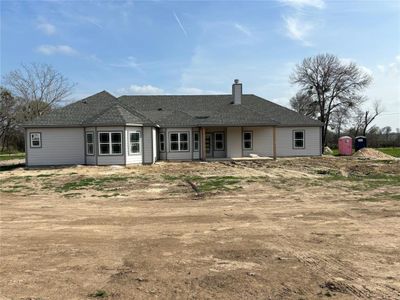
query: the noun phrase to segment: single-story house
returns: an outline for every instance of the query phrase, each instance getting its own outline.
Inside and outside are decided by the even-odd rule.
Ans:
[[[305,156],[321,156],[321,135],[322,123],[252,94],[242,94],[242,84],[236,79],[232,87],[232,94],[220,95],[140,95],[115,97],[106,91],[101,92],[53,111],[24,125],[26,141],[26,166],[63,165],[83,164],[90,165],[109,165],[150,164],[160,160],[203,160],[246,157],[255,155],[272,157]]]

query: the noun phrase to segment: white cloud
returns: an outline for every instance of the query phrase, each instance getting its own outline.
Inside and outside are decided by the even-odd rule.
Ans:
[[[252,36],[252,34],[250,30],[246,27],[243,25],[236,23],[235,22],[234,26],[237,30],[250,37]]]
[[[373,74],[372,70],[364,66],[359,66],[360,69],[365,73],[371,76],[373,75]]]
[[[131,85],[127,88],[122,88],[118,90],[117,91],[118,94],[126,94],[145,95],[154,95],[165,94],[164,90],[160,88],[150,85]]]
[[[308,7],[312,7],[316,8],[321,9],[325,7],[325,2],[322,0],[280,0],[278,1],[284,4],[297,8]]]
[[[37,30],[38,29],[47,35],[52,35],[56,33],[56,27],[52,24],[43,20],[41,20],[37,26]]]
[[[125,60],[120,63],[114,63],[110,64],[110,66],[117,67],[127,68],[131,68],[139,70],[141,70],[139,63],[137,63],[137,59],[135,57],[131,56],[130,56]]]
[[[397,77],[399,74],[400,76],[400,55],[397,55],[392,62],[389,63],[385,65],[383,64],[379,64],[377,67],[380,72],[385,74],[386,75]]]
[[[386,69],[384,65],[378,64],[380,65],[377,65],[378,70],[381,72],[385,72],[385,68]]]
[[[69,55],[74,55],[78,54],[78,51],[67,45],[42,45],[37,48],[37,51],[43,54],[48,55],[58,54]]]
[[[287,32],[287,34],[291,39],[301,41],[306,46],[310,46],[311,44],[308,40],[309,35],[313,31],[314,27],[313,23],[306,22],[297,17],[290,16],[288,17],[284,17],[285,25]]]

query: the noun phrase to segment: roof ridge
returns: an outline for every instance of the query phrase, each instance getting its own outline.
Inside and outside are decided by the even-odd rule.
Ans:
[[[117,98],[117,99],[125,97],[202,97],[221,96],[232,96],[232,94],[182,94],[176,95],[178,94],[171,95],[167,95],[159,94],[157,95],[122,95],[118,97]],[[251,94],[241,94],[244,95],[253,95]]]
[[[117,106],[118,106],[122,108],[131,114],[136,115],[136,116],[141,118],[146,121],[150,121],[150,122],[155,124],[155,122],[147,117],[146,116],[135,109],[133,108],[127,107],[125,104],[117,100],[118,101]],[[133,111],[132,113],[131,108]]]
[[[102,115],[109,109],[114,107],[115,103],[113,103],[111,104],[102,110],[97,114],[96,114],[93,116],[89,117],[83,121],[82,122],[81,124],[86,124],[92,122]]]

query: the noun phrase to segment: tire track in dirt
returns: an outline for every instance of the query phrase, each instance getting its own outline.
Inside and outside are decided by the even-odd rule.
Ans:
[[[276,243],[279,249],[291,249],[289,250],[284,250],[287,254],[295,257],[306,266],[326,279],[324,284],[321,284],[321,287],[333,292],[338,292],[355,296],[361,298],[386,299],[400,299],[400,291],[394,287],[387,284],[383,284],[375,283],[365,279],[365,276],[355,270],[349,265],[329,254],[324,254],[319,251],[309,250],[305,251],[296,244],[301,244],[301,242],[295,243],[294,238],[284,234],[280,231],[277,235],[281,238]]]

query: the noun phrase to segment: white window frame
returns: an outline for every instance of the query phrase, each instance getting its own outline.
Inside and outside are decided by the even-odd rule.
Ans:
[[[94,132],[90,131],[86,132],[85,131],[85,135],[86,151],[86,155],[94,155],[95,149],[94,136]],[[90,144],[88,141],[88,135],[92,135],[92,141]],[[93,152],[91,154],[89,151],[89,145],[92,145]]]
[[[160,132],[159,135],[159,148],[160,152],[165,152],[165,136],[166,136],[164,132]],[[163,141],[161,141],[161,136],[163,136]]]
[[[305,149],[305,130],[293,130],[292,138],[293,148],[294,149]],[[300,132],[304,135],[303,136],[301,139],[297,138],[296,140],[296,133],[297,133]],[[300,147],[296,146],[296,141],[302,141],[303,145]]]
[[[98,143],[99,155],[102,156],[119,156],[123,154],[123,138],[122,131],[101,131],[99,132],[98,133]],[[117,143],[113,143],[112,140],[112,134],[119,134],[121,138],[121,142]],[[102,143],[100,140],[100,135],[102,134],[108,134],[109,136],[109,141],[106,143]],[[113,153],[112,148],[113,144],[120,144],[120,148],[122,150],[118,153]],[[109,146],[109,152],[107,153],[102,153],[101,150],[101,144],[108,144]]]
[[[243,141],[242,146],[243,144],[243,149],[246,150],[253,150],[253,131],[243,131],[242,139]],[[245,146],[246,142],[250,142],[251,143],[251,147],[246,148]],[[245,139],[245,135],[248,134],[252,135],[250,139]]]
[[[224,132],[214,132],[214,151],[224,151],[225,149],[225,136]],[[221,134],[222,136],[222,140],[217,140],[217,134]],[[217,142],[222,142],[222,147],[220,148],[217,147]]]
[[[168,139],[169,148],[170,152],[190,152],[190,135],[188,131],[184,131],[182,132],[169,132],[169,141]],[[173,143],[178,143],[178,150],[172,150],[171,148],[171,144]],[[178,136],[178,141],[172,141],[171,139],[171,135],[173,134],[177,134]],[[182,150],[181,147],[181,143],[187,143],[187,150]],[[182,141],[181,139],[181,135],[182,135],[185,134],[187,135],[187,139],[186,141]]]
[[[200,133],[196,131],[197,132],[193,132],[193,152],[198,152],[200,148],[199,149],[200,137]]]
[[[128,132],[129,138],[129,154],[132,155],[140,155],[141,153],[142,148],[141,143],[142,145],[142,135],[140,130],[136,130],[138,131],[130,131]],[[137,142],[133,142],[131,138],[131,134],[139,134],[139,140]],[[133,144],[137,144],[139,148],[139,151],[137,152],[132,152],[132,146]]]
[[[30,132],[30,148],[40,148],[42,147],[42,143],[41,132]],[[33,145],[34,140],[35,141],[37,141],[40,143],[37,145]]]

